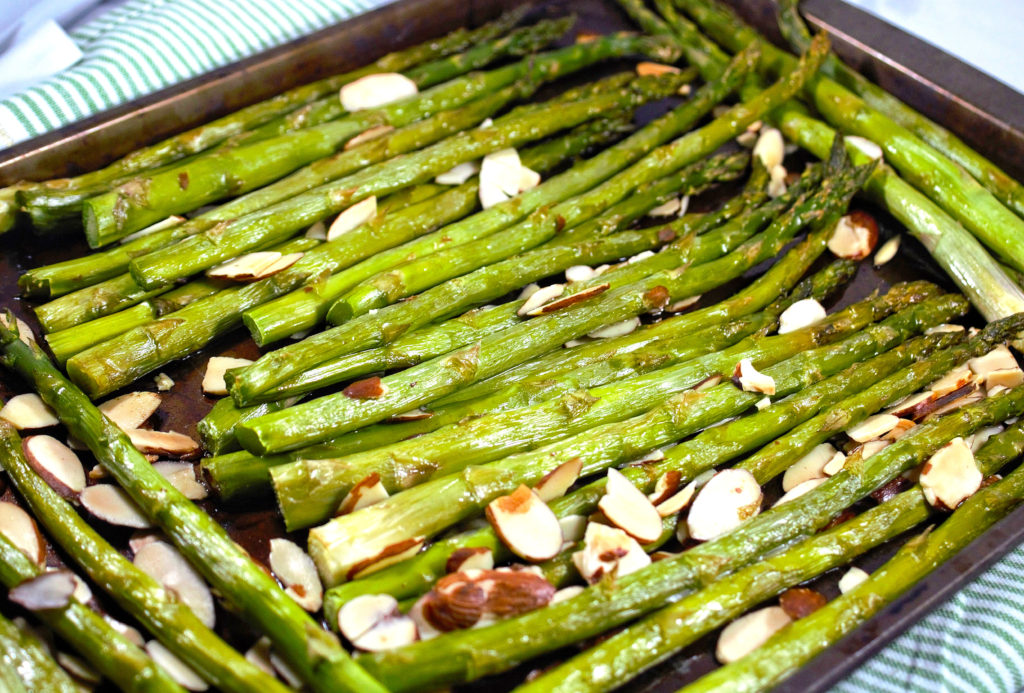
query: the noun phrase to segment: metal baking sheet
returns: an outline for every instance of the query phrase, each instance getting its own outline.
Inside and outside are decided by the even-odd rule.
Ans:
[[[442,34],[457,27],[476,25],[519,3],[514,0],[475,0],[458,4],[440,0],[405,0],[9,149],[0,151],[0,186],[21,179],[44,179],[96,168],[133,149],[310,80],[353,67],[370,58]],[[954,131],[1018,177],[1024,177],[1024,97],[933,48],[837,0],[809,0],[804,5],[813,24],[832,33],[837,51],[876,81]],[[786,691],[825,691],[879,648],[929,612],[987,566],[1024,539],[1024,507],[1000,523],[899,600],[780,686]],[[254,358],[259,352],[243,330],[235,330],[193,356],[162,368],[176,383],[158,414],[157,428],[196,435],[195,424],[214,403],[199,388],[206,358],[219,353]],[[23,228],[0,237],[0,300],[36,327],[30,305],[16,297],[16,277],[21,270],[88,252],[80,233],[39,239]],[[878,271],[865,264],[851,284],[828,308],[839,308],[898,281],[924,278],[953,287],[918,244],[907,237],[898,259]],[[269,538],[285,534],[270,500],[258,507],[233,507],[210,500],[203,504],[257,559],[266,560]],[[672,691],[714,667],[715,632],[623,688],[632,691]],[[534,2],[533,18],[576,13],[578,31],[601,32],[634,28],[612,0]],[[536,667],[568,657],[576,650],[569,648],[503,675],[463,687],[467,690],[504,690],[512,687]],[[760,30],[775,36],[771,0],[730,0]],[[248,647],[256,634],[226,611],[220,609],[218,630],[241,648]],[[899,544],[897,540],[858,559],[857,564],[871,570],[886,560]],[[900,227],[882,212],[858,200],[855,205],[876,213],[885,236],[898,232]],[[10,375],[0,372],[0,395],[6,397],[22,387]],[[836,595],[836,573],[812,583],[829,597]],[[125,546],[128,532],[103,529],[118,545]],[[136,385],[152,389],[149,375]],[[50,553],[51,562],[58,563],[62,556]],[[9,488],[2,498],[14,498]]]

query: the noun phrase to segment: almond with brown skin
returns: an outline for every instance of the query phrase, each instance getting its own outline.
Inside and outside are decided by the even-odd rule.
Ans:
[[[494,561],[493,552],[488,547],[462,547],[452,552],[446,563],[445,571],[450,574],[468,570],[489,570],[494,568]]]
[[[591,584],[595,584],[607,575],[622,576],[643,568],[650,564],[651,560],[636,541],[622,530],[602,524],[592,522],[587,525],[583,549],[572,554],[572,559],[582,578]]]
[[[145,429],[135,429],[126,432],[135,448],[144,454],[164,455],[179,458],[187,458],[199,454],[199,444],[189,437],[181,433],[156,431]]]
[[[0,533],[31,560],[35,564],[41,568],[45,563],[46,551],[46,544],[33,518],[19,506],[9,502],[0,501]]]
[[[726,469],[715,474],[699,492],[690,509],[687,519],[690,538],[702,541],[710,540],[729,532],[745,520],[759,513],[762,499],[761,487],[750,472],[742,469]]]
[[[546,605],[550,602],[556,590],[546,579],[528,570],[472,570],[448,575],[439,580],[423,605],[423,614],[434,627],[441,631],[447,631],[471,627],[476,624],[486,615],[498,618],[507,618],[528,612]]]
[[[270,539],[269,565],[272,571],[285,587],[285,592],[295,600],[306,611],[317,612],[323,604],[323,588],[313,560],[297,544],[282,538]]]
[[[373,376],[371,377],[357,381],[344,388],[343,393],[346,397],[353,399],[377,399],[385,395],[386,389],[383,385],[379,376]]]
[[[388,546],[375,556],[357,563],[349,570],[348,579],[355,579],[400,562],[418,553],[425,543],[425,538],[420,537],[406,539]]]
[[[77,454],[67,446],[52,436],[40,435],[26,437],[23,441],[22,446],[26,459],[39,476],[61,496],[68,499],[76,497],[86,486],[86,476],[84,468]]]
[[[970,447],[963,438],[956,437],[932,455],[922,468],[920,481],[926,500],[934,506],[946,509],[954,509],[964,500],[978,490],[983,478]]]
[[[565,495],[568,490],[578,479],[582,469],[582,458],[576,457],[561,464],[543,477],[535,486],[534,490],[543,502],[549,502]]]
[[[516,491],[509,495],[500,497],[489,503],[486,509],[486,515],[498,535],[513,553],[531,562],[540,562],[556,556],[562,545],[563,539],[558,519],[537,493],[524,485],[520,485]]]
[[[76,587],[74,576],[67,570],[58,570],[43,573],[36,577],[21,583],[9,591],[7,596],[10,601],[30,611],[65,608],[70,603]]]
[[[806,588],[791,588],[779,596],[779,605],[791,619],[797,620],[813,613],[825,605],[827,601],[822,593]]]
[[[35,393],[27,393],[14,396],[7,401],[0,410],[0,418],[5,420],[19,430],[26,430],[44,428],[57,425],[59,421],[51,408]]]
[[[879,233],[877,223],[871,215],[861,210],[857,210],[842,217],[836,226],[828,243],[829,250],[838,257],[853,260],[861,260],[867,257],[873,252],[878,240]]]
[[[661,535],[662,527],[661,515],[649,499],[620,472],[614,468],[608,470],[605,494],[600,500],[598,506],[611,523],[624,531],[642,544],[653,542]]]
[[[756,649],[766,641],[776,632],[792,622],[791,618],[781,607],[773,606],[751,612],[737,619],[722,630],[716,648],[716,658],[724,665],[738,660]]]
[[[553,313],[601,294],[609,289],[610,284],[605,283],[590,287],[570,295],[559,298],[544,304],[527,312],[526,315],[530,317]]]
[[[108,484],[98,484],[85,488],[79,495],[79,500],[84,508],[96,517],[111,524],[139,529],[145,529],[152,526],[151,522],[132,500],[119,487]]]
[[[123,431],[127,431],[140,428],[157,411],[163,399],[158,394],[146,391],[138,391],[125,394],[102,403],[98,407],[109,419]]]
[[[680,488],[682,476],[680,472],[676,470],[670,470],[659,477],[656,483],[654,491],[649,496],[650,501],[656,506],[665,501],[676,493]]]
[[[373,472],[353,487],[340,504],[336,514],[341,515],[347,514],[381,501],[388,498],[388,493],[381,482],[379,473]]]

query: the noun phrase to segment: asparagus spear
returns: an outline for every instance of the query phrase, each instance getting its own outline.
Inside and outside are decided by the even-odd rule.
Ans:
[[[827,524],[838,512],[895,476],[917,464],[947,441],[1024,410],[1024,388],[1017,388],[963,408],[956,416],[945,417],[923,424],[877,454],[843,470],[811,492],[750,519],[728,534],[614,581],[614,590],[608,580],[585,590],[581,595],[487,627],[454,633],[386,652],[361,656],[357,659],[395,691],[454,683],[511,668],[526,659],[600,633],[656,609],[668,601],[711,583],[718,576],[752,562],[771,550]],[[999,341],[1019,330],[1021,320],[1008,319],[987,326],[987,335]]]
[[[237,326],[246,309],[295,288],[312,277],[352,263],[366,255],[427,232],[439,225],[467,214],[476,206],[475,185],[463,186],[400,211],[392,217],[385,216],[337,239],[319,246],[289,268],[263,280],[251,284],[229,288],[163,316],[155,322],[129,331],[119,337],[75,355],[68,362],[69,373],[94,396],[115,390],[155,368],[199,349],[215,337]],[[585,126],[565,137],[528,151],[526,160],[549,166],[579,150],[595,139],[600,139],[606,134]],[[376,259],[388,253],[377,253]]]
[[[0,686],[7,686],[3,689],[12,693],[27,693],[27,691],[51,691],[55,693],[80,693],[79,685],[52,659],[45,645],[25,624],[12,621],[0,613],[0,678]]]
[[[183,689],[142,650],[130,642],[99,615],[72,597],[65,606],[35,611],[35,615],[64,639],[100,673],[124,691],[183,693]],[[40,576],[44,571],[33,562],[2,534],[0,534],[0,583],[11,589]]]
[[[457,245],[495,232],[525,218],[528,214],[545,205],[552,205],[585,191],[621,170],[657,146],[684,132],[735,88],[756,59],[756,51],[738,54],[720,78],[701,87],[688,102],[649,124],[622,142],[606,149],[589,160],[513,199],[497,205],[462,222],[440,230],[434,239],[423,239],[423,247],[396,249],[394,258],[387,258],[368,275],[341,273],[316,286],[314,291],[299,291],[268,304],[261,310],[251,312],[246,319],[256,342],[265,344],[314,325],[324,316],[331,302],[360,281],[397,263],[452,244]]]
[[[166,165],[210,148],[233,137],[274,120],[283,121],[282,115],[337,90],[342,86],[361,77],[380,72],[402,71],[494,39],[507,31],[522,19],[527,8],[518,8],[475,30],[459,29],[443,37],[383,56],[367,66],[301,86],[133,152],[101,169],[71,178],[47,181],[43,183],[14,186],[3,191],[15,191],[23,198],[18,204],[26,204],[36,226],[45,228],[66,217],[68,211],[77,213],[83,196],[93,195],[108,190],[111,183],[150,169]],[[71,210],[59,206],[55,220],[47,209],[47,195],[79,195]],[[14,220],[9,213],[1,213],[0,227]]]
[[[16,333],[0,325],[0,337],[5,365],[28,380],[74,436],[83,442],[132,499],[224,597],[270,637],[279,653],[299,675],[316,690],[385,690],[351,661],[335,638],[321,629],[228,535],[220,525],[181,494],[136,450],[126,435],[91,404],[86,396],[54,368],[45,356],[19,339]]]
[[[150,176],[135,178],[111,191],[86,200],[83,204],[83,218],[87,237],[92,247],[100,247],[173,214],[186,212],[225,196],[246,192],[282,176],[310,162],[333,153],[337,147],[366,129],[380,125],[403,126],[427,116],[467,102],[481,95],[517,82],[548,81],[604,59],[636,53],[665,56],[669,49],[663,44],[643,38],[616,35],[534,56],[527,60],[488,72],[471,74],[437,86],[421,94],[378,109],[365,110],[313,127],[198,157],[193,161]]]
[[[764,690],[782,679],[878,612],[968,545],[1024,499],[1024,469],[1017,468],[1004,479],[978,491],[964,502],[936,529],[930,529],[912,539],[892,558],[862,583],[849,592],[838,597],[815,612],[785,627],[749,655],[717,670],[682,690],[689,691],[745,691]]]
[[[253,665],[205,626],[187,605],[173,597],[155,580],[132,564],[85,522],[66,501],[33,471],[22,451],[22,442],[14,428],[5,422],[0,422],[0,461],[19,493],[52,537],[83,569],[90,578],[110,595],[173,653],[218,689],[245,692],[256,689],[283,693],[287,689],[274,678]]]
[[[931,510],[920,487],[916,486],[832,529],[809,538],[790,549],[747,567],[655,613],[517,689],[521,691],[582,691],[609,690],[662,661],[712,630],[743,614],[747,609],[793,586],[848,563],[862,553],[907,531],[929,519]],[[1017,425],[989,441],[976,455],[977,465],[985,476],[995,473],[1024,450],[1024,427]],[[1024,495],[1024,483],[1019,493]]]
[[[738,390],[730,382],[703,392],[682,391],[647,413],[620,422],[619,417],[588,430],[542,448],[421,484],[349,515],[338,517],[310,531],[309,550],[328,583],[335,584],[360,571],[351,568],[371,564],[381,550],[410,537],[428,537],[449,525],[482,510],[486,503],[515,489],[521,482],[532,486],[560,462],[577,457],[583,460],[583,474],[589,474],[631,459],[751,407],[764,395]],[[906,323],[907,315],[898,315],[851,337],[837,345],[827,345],[768,368],[765,372],[775,379],[777,393],[784,396],[856,361],[893,346],[908,335],[892,326]],[[593,420],[603,410],[595,404],[574,419]],[[821,330],[807,330],[802,337],[822,339]],[[766,355],[757,361],[775,363],[775,354]],[[786,342],[775,341],[772,346],[785,349]],[[792,356],[793,351],[783,351],[782,356]]]

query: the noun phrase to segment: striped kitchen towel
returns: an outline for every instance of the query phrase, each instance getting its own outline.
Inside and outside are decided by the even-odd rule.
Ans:
[[[82,59],[68,70],[22,92],[0,101],[0,148],[22,141],[286,42],[392,1],[389,0],[138,0],[130,0],[72,30],[69,35],[82,52]]]

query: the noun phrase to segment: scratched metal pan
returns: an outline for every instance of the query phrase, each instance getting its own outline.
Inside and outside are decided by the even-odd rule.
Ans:
[[[386,52],[438,36],[460,26],[475,26],[520,3],[515,0],[405,0],[12,148],[0,152],[0,186],[21,179],[46,179],[94,169],[136,148],[260,100],[290,87],[357,66]],[[1024,178],[1024,97],[945,54],[837,0],[808,0],[804,5],[812,24],[829,31],[840,54],[882,85],[953,131],[1019,178]],[[1022,508],[985,534],[913,590],[814,661],[780,687],[792,691],[825,691],[873,653],[969,582],[978,573],[1024,539],[1024,512]],[[241,329],[218,340],[199,353],[162,369],[176,382],[158,415],[157,428],[195,434],[195,424],[213,405],[201,392],[202,371],[209,355],[228,354],[253,358],[259,352]],[[58,243],[20,229],[0,237],[0,300],[35,326],[30,306],[16,297],[16,278],[21,270],[88,252],[79,232],[63,234]],[[878,270],[864,265],[853,282],[827,307],[840,308],[901,280],[929,279],[951,289],[951,284],[918,244],[907,238],[896,260]],[[226,506],[205,500],[205,507],[258,559],[266,560],[269,539],[285,533],[271,502],[243,508]],[[714,667],[715,632],[623,688],[632,691],[673,691]],[[577,31],[600,32],[634,28],[611,0],[552,0],[536,3],[531,18],[577,14]],[[475,691],[508,690],[536,668],[562,660],[577,650],[572,647],[503,675],[463,688]],[[771,0],[730,0],[752,24],[775,38]],[[223,610],[218,616],[218,630],[240,648],[248,647],[256,634]],[[856,564],[871,571],[888,559],[902,542],[898,539],[863,556]],[[899,232],[899,225],[882,212],[858,200],[854,203],[878,217],[884,237]],[[810,584],[830,597],[837,595],[836,571]],[[0,396],[7,397],[24,386],[0,371]],[[128,534],[114,530],[105,533],[120,546],[126,546]],[[0,479],[2,499],[16,500]],[[64,557],[50,550],[50,562],[56,566]],[[143,379],[136,386],[152,390],[152,379]],[[770,487],[769,501],[780,491]]]

